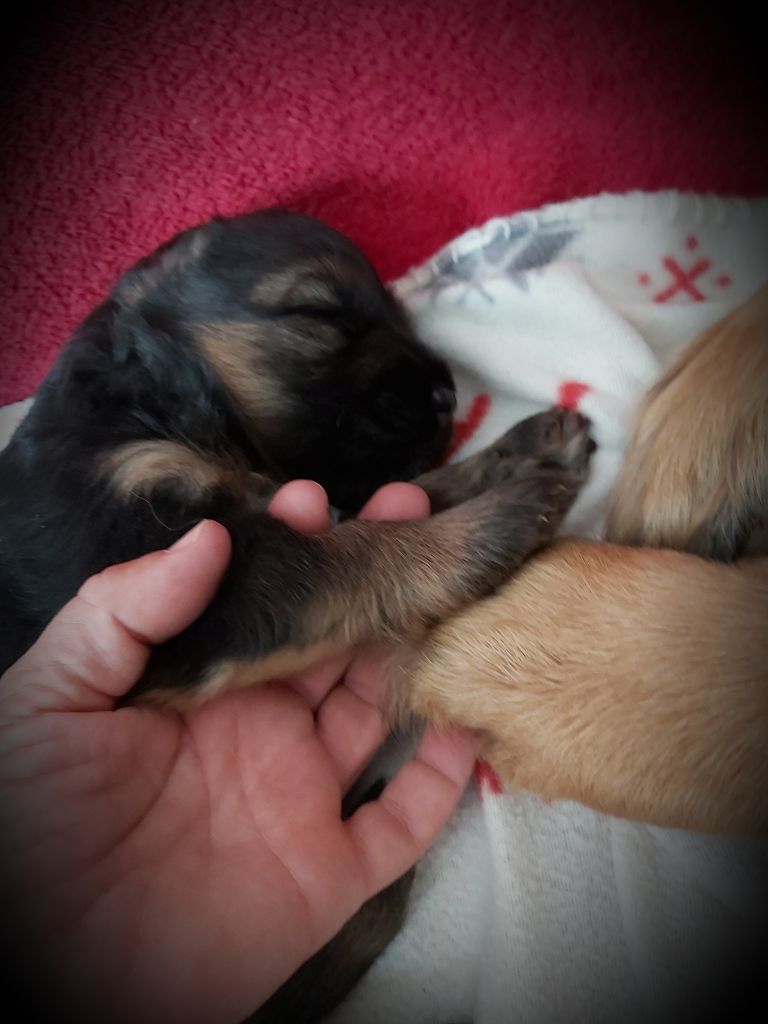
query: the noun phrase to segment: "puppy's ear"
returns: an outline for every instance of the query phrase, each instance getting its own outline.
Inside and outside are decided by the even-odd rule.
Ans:
[[[163,285],[178,279],[181,274],[200,261],[206,250],[217,222],[212,222],[182,232],[160,246],[148,256],[143,258],[122,275],[113,289],[111,297],[120,308],[126,310],[140,305],[143,300],[153,297]]]
[[[116,310],[111,325],[112,358],[125,384],[131,384],[131,389],[190,396],[210,389],[212,375],[207,365],[199,356],[190,339],[182,316],[171,308],[145,301],[134,307]]]
[[[181,233],[137,263],[120,278],[109,297],[112,310],[110,326],[112,359],[122,373],[143,389],[191,398],[207,395],[218,388],[213,370],[201,355],[192,335],[190,323],[194,297],[200,290],[200,275],[196,272],[219,222],[210,222]]]

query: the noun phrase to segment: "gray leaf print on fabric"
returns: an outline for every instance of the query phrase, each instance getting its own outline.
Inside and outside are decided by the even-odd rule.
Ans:
[[[433,274],[423,287],[433,303],[446,289],[459,285],[464,286],[455,301],[462,305],[470,294],[476,293],[492,305],[494,298],[483,286],[486,282],[503,277],[508,279],[523,291],[528,291],[527,274],[544,267],[558,258],[578,232],[570,226],[553,224],[540,227],[527,216],[500,227],[483,246],[455,255],[449,250],[439,253],[432,264]]]
[[[514,283],[525,291],[528,290],[525,274],[529,271],[542,268],[555,260],[561,253],[576,234],[573,230],[549,233],[538,233],[519,254],[515,256],[506,269],[507,274]]]
[[[531,226],[527,223],[523,221],[510,224],[507,229],[500,228],[498,233],[481,249],[482,254],[489,265],[499,265],[508,257],[510,252],[520,241],[531,233]]]
[[[462,304],[472,290],[476,291],[491,303],[493,299],[483,288],[479,280],[483,263],[483,250],[478,249],[455,257],[448,253],[437,258],[436,263],[437,276],[427,286],[432,301],[435,301],[440,293],[447,288],[457,284],[463,284],[465,288],[458,300]]]

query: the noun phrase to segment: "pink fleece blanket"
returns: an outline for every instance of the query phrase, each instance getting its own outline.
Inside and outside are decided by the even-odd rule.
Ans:
[[[551,0],[536,3],[465,0],[259,0],[164,0],[73,0],[65,5],[36,5],[44,13],[12,37],[13,55],[3,64],[6,82],[0,140],[2,275],[0,279],[0,404],[30,395],[69,333],[125,266],[180,228],[210,216],[281,201],[320,215],[361,242],[386,278],[398,276],[461,232],[492,217],[580,195],[668,187],[756,196],[768,188],[762,118],[765,96],[759,33],[740,27],[737,4],[709,14],[707,5]]]

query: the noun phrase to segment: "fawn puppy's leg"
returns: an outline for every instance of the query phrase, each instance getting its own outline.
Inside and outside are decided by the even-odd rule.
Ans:
[[[486,732],[486,755],[507,782],[553,798],[570,798],[614,814],[676,827],[767,834],[768,826],[768,559],[746,559],[733,566],[716,565],[689,554],[571,541],[557,543],[533,559],[497,593],[433,630],[423,651],[414,657],[412,680],[403,680],[399,695],[404,706],[434,720],[474,726]],[[634,544],[672,546],[730,561],[741,552],[768,555],[768,290],[766,286],[744,305],[693,342],[641,405],[609,519],[609,538]]]
[[[740,556],[754,529],[765,529],[768,519],[768,285],[693,342],[641,403],[607,523],[607,538],[620,543],[675,548],[727,560]]]
[[[434,629],[397,689],[404,707],[435,722],[475,727],[485,735],[484,754],[508,785],[529,789],[549,799],[572,799],[611,814],[668,826],[767,835],[768,823],[768,559],[754,559],[727,566],[678,552],[628,548],[585,541],[560,541],[534,557],[505,588]]]

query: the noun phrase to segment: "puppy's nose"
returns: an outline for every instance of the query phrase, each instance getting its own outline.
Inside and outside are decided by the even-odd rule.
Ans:
[[[435,410],[439,416],[448,417],[452,415],[456,407],[456,397],[454,391],[449,387],[441,386],[434,389],[432,393],[432,399]]]

